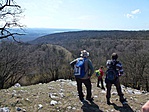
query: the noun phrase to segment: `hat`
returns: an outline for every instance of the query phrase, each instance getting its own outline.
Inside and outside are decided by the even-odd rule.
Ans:
[[[113,53],[111,57],[113,57],[111,58],[117,60],[118,56],[117,53]]]
[[[83,57],[88,57],[89,56],[89,52],[85,51],[87,50],[82,50],[80,56]]]

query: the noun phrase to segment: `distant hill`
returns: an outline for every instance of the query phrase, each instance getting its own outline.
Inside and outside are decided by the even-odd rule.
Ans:
[[[22,36],[17,35],[15,36],[17,40],[19,40],[25,42],[33,40],[37,38],[45,35],[59,32],[74,31],[79,31],[76,29],[58,29],[54,28],[56,29],[52,28],[26,28],[28,29],[24,29],[24,31],[19,29],[14,29],[11,31],[21,33],[26,35],[20,35]]]
[[[86,31],[73,31],[65,32],[50,34],[43,36],[40,37],[35,39],[35,40],[29,42],[29,43],[34,44],[49,43],[56,44],[64,42],[68,42],[81,39],[149,39],[149,31],[115,31],[117,30],[109,31],[99,31],[90,30]]]

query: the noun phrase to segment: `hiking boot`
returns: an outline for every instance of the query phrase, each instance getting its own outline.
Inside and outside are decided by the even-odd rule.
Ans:
[[[88,102],[93,102],[94,99],[92,98],[87,98],[86,100],[90,101]]]
[[[109,105],[113,104],[110,102],[110,99],[107,99],[107,104]]]
[[[125,105],[129,104],[125,101],[121,104]]]
[[[82,102],[80,103],[85,104],[87,102],[84,98],[79,100]]]
[[[100,86],[98,85],[96,86],[100,88]]]
[[[113,104],[108,100],[107,103],[109,105]]]
[[[83,99],[79,101],[83,102],[81,103],[84,103],[86,101]]]
[[[103,86],[101,89],[105,90],[105,88]]]
[[[127,100],[125,99],[121,100],[120,101],[123,105],[127,104]]]

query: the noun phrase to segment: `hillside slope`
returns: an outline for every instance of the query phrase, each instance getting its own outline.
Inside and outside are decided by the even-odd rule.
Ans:
[[[64,44],[66,42],[71,42],[76,41],[82,39],[107,39],[105,40],[110,39],[143,39],[148,40],[149,38],[149,31],[119,31],[114,30],[108,31],[89,30],[86,30],[82,31],[74,31],[58,33],[49,34],[49,35],[42,36],[32,41],[30,41],[27,43],[36,44],[49,43],[54,44],[58,44],[62,43]]]
[[[22,85],[27,85],[36,84],[40,82],[48,82],[52,80],[56,80],[60,78],[68,78],[69,76],[69,75],[68,71],[64,71],[64,69],[68,70],[68,61],[69,63],[72,59],[72,55],[71,52],[70,52],[66,49],[58,45],[46,44],[42,45],[32,46],[24,46],[30,50],[30,52],[27,56],[27,58],[26,62],[28,62],[27,65],[29,66],[27,70],[26,68],[26,74],[30,74],[28,75],[24,75],[19,82]],[[64,74],[66,75],[61,75]]]
[[[50,82],[50,83],[45,84],[40,84],[22,87],[21,87],[17,85],[8,89],[6,89],[0,90],[0,106],[1,108],[8,107],[7,109],[8,109],[12,112],[18,112],[16,111],[25,112],[140,112],[140,109],[143,104],[148,100],[149,100],[149,93],[140,91],[122,86],[123,91],[128,101],[128,105],[124,108],[118,100],[118,98],[117,93],[113,85],[112,90],[112,96],[111,100],[114,104],[110,106],[106,104],[105,93],[107,92],[96,87],[96,80],[92,78],[92,91],[94,99],[94,103],[91,104],[89,103],[82,104],[79,100],[77,94],[76,87],[76,83],[75,81],[67,80],[60,79],[60,80]],[[85,89],[84,87],[84,92],[86,95]]]

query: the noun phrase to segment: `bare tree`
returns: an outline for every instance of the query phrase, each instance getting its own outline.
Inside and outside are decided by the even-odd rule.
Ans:
[[[65,50],[60,49],[58,50],[57,46],[51,45],[52,46],[48,45],[43,45],[42,48],[43,49],[45,50],[44,54],[42,55],[42,59],[40,56],[40,62],[39,60],[40,67],[40,71],[42,75],[44,73],[50,75],[48,76],[50,80],[57,80],[59,78],[63,78],[68,77],[67,70],[68,69],[67,66],[63,66],[68,64],[66,59],[65,58],[69,57],[65,55],[67,54],[63,51]],[[62,73],[64,70],[65,72],[62,75]]]
[[[21,6],[17,5],[15,1],[13,0],[0,0],[0,39],[7,38],[11,36],[15,41],[14,35],[23,35],[18,33],[17,33],[13,31],[11,31],[11,28],[22,28],[23,26],[23,24],[22,26],[20,22],[19,24],[19,20],[20,20],[22,16],[22,13],[23,9],[22,11]]]
[[[147,83],[149,79],[147,77],[148,71],[149,55],[148,50],[144,43],[143,43],[139,41],[132,41],[132,43],[131,41],[127,47],[125,45],[126,52],[125,50],[122,54],[122,57],[120,57],[122,61],[122,62],[124,65],[125,72],[126,74],[124,78],[123,77],[123,81],[124,85],[128,86],[132,86],[134,88],[140,89],[142,88],[146,90],[148,89],[148,85]],[[146,82],[147,86],[145,87],[144,88]]]
[[[25,47],[19,45],[12,42],[8,42],[2,41],[0,45],[0,61],[1,59],[0,64],[0,89],[9,87],[13,85],[19,81],[25,74],[27,70],[27,62],[25,54]]]

